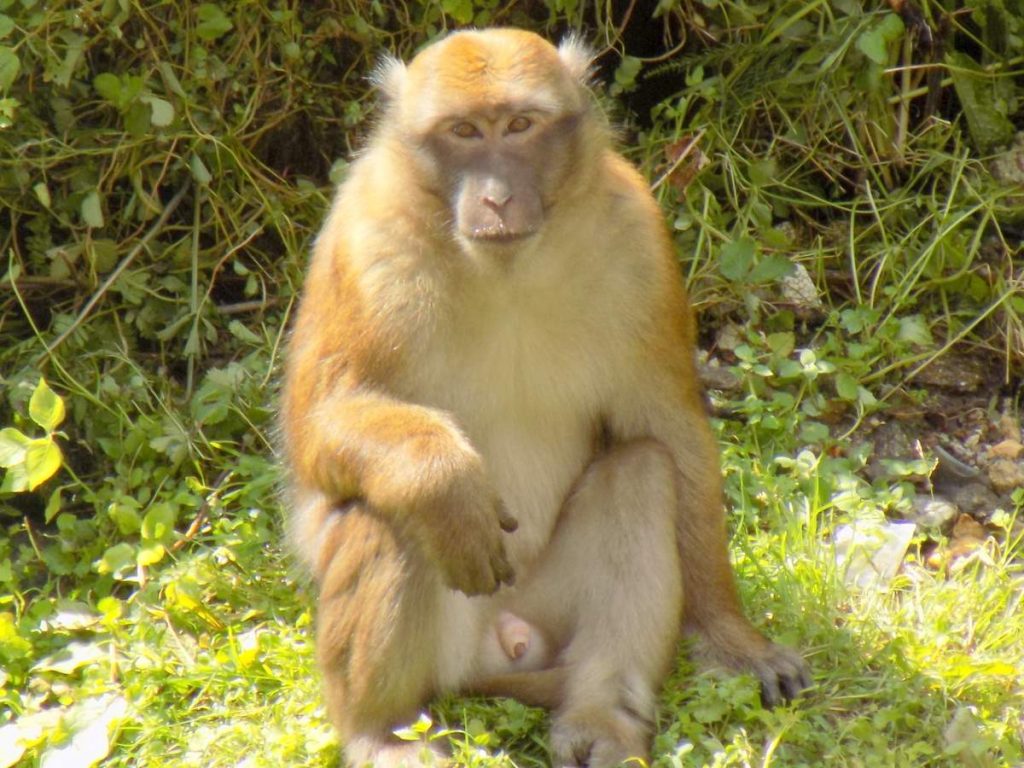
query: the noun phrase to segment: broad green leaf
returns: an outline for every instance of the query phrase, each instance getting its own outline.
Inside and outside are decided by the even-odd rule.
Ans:
[[[757,244],[750,237],[743,237],[721,247],[719,258],[719,267],[723,276],[732,281],[743,281],[752,269]]]
[[[888,54],[886,42],[883,36],[878,28],[872,28],[859,35],[856,42],[856,47],[866,56],[872,61],[883,67],[888,61]]]
[[[93,87],[99,95],[109,102],[117,106],[121,105],[121,98],[122,86],[120,78],[114,74],[108,72],[97,75],[93,80]]]
[[[28,490],[33,490],[51,477],[60,469],[63,459],[62,453],[59,447],[50,436],[33,440],[26,452],[25,464],[28,480]]]
[[[14,50],[6,46],[0,46],[0,92],[4,92],[8,90],[15,81],[20,71],[20,61]]]
[[[473,0],[442,0],[441,5],[443,12],[451,17],[460,24],[468,24],[473,21],[474,11],[474,5]]]
[[[748,278],[749,282],[756,284],[770,283],[787,275],[793,270],[793,265],[786,257],[780,254],[769,254],[760,261],[750,272]]]
[[[31,439],[15,428],[10,427],[0,430],[0,467],[8,468],[23,464],[28,446],[31,444]]]
[[[750,181],[756,186],[763,186],[772,182],[775,178],[778,172],[777,162],[771,157],[752,162],[749,169]]]
[[[166,542],[173,538],[176,519],[176,509],[169,503],[156,503],[148,510],[143,520],[141,531],[142,539],[150,541]]]
[[[151,111],[150,120],[153,126],[160,127],[165,127],[171,124],[174,118],[174,110],[171,103],[163,99],[153,96],[146,96],[142,99],[148,103]]]
[[[139,550],[136,557],[137,563],[141,566],[148,566],[153,565],[159,562],[164,558],[166,551],[163,545],[159,543],[153,543],[155,544],[143,545]]]
[[[630,90],[635,87],[637,77],[641,69],[642,65],[641,59],[631,56],[624,56],[614,74],[615,84],[623,90]]]
[[[135,548],[126,542],[122,542],[107,549],[101,559],[97,564],[97,569],[100,574],[112,574],[117,573],[127,567],[135,564]]]
[[[105,222],[100,201],[99,195],[97,190],[93,190],[86,195],[83,199],[80,208],[80,214],[83,222],[88,226],[92,228],[100,228],[104,226]]]
[[[836,391],[840,398],[847,401],[856,402],[859,396],[859,385],[856,379],[847,373],[843,372],[836,375],[835,380]]]
[[[66,414],[63,399],[50,388],[44,378],[40,378],[39,382],[34,390],[29,402],[29,415],[34,422],[48,432],[52,432],[64,419]]]
[[[0,493],[19,493],[29,489],[29,481],[27,471],[24,463],[19,463],[8,468],[4,477],[2,484],[0,484]]]
[[[897,339],[921,346],[928,347],[932,346],[934,342],[929,325],[925,318],[922,315],[916,314],[910,316],[904,317],[899,320],[899,330],[897,334]]]
[[[108,506],[107,511],[108,516],[113,520],[119,531],[122,535],[133,535],[139,532],[141,528],[142,521],[137,511],[129,502],[136,501],[129,496],[126,502],[113,502]]]
[[[39,762],[39,768],[84,768],[98,764],[111,753],[111,734],[117,732],[117,724],[126,717],[128,706],[126,700],[119,696],[105,695],[75,705],[68,720],[74,724],[70,738],[59,745],[48,747]]]
[[[6,37],[14,29],[15,25],[14,21],[8,16],[4,14],[0,14],[0,38]]]
[[[211,41],[216,39],[230,31],[233,27],[232,21],[219,6],[211,3],[204,3],[199,5],[197,12],[199,22],[196,27],[196,33],[201,39]]]

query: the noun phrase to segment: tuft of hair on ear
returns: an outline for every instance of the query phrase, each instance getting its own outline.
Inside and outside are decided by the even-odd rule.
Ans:
[[[377,64],[370,76],[371,83],[378,91],[386,102],[397,102],[406,74],[406,65],[399,59],[390,55],[386,56]]]
[[[595,56],[595,52],[583,39],[578,33],[571,33],[561,41],[558,50],[559,55],[563,63],[575,79],[582,84],[589,87],[593,76],[593,64]]]

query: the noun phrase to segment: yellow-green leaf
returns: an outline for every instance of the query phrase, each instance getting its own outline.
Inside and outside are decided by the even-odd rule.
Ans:
[[[60,469],[63,459],[61,450],[51,437],[47,437],[33,440],[26,451],[25,464],[28,480],[28,489],[33,490],[51,477]]]
[[[92,190],[83,199],[80,208],[80,214],[83,222],[88,226],[94,228],[98,228],[103,227],[105,222],[100,201],[99,195],[97,190]]]
[[[32,395],[29,404],[29,415],[34,422],[48,432],[52,432],[64,420],[66,412],[64,402],[48,385],[45,379],[41,378]]]
[[[9,468],[22,464],[25,459],[25,453],[32,440],[12,426],[0,430],[0,467]]]

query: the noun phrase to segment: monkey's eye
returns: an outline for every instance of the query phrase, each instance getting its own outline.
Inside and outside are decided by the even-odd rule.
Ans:
[[[479,129],[472,123],[468,121],[462,121],[453,125],[451,129],[452,133],[459,138],[464,139],[480,138],[482,135]]]
[[[521,133],[527,131],[532,126],[532,122],[529,118],[522,116],[516,116],[510,120],[506,127],[506,133],[510,134]]]

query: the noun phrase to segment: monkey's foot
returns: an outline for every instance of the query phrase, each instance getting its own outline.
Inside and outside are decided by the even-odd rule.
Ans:
[[[750,672],[760,680],[762,705],[769,708],[794,699],[813,684],[809,667],[800,654],[793,649],[761,639],[759,643],[739,649],[706,637],[698,636],[695,648],[695,660],[705,667],[724,667],[737,672]]]
[[[373,768],[443,768],[450,765],[450,758],[434,746],[418,742],[400,742],[393,737],[383,738],[368,736],[358,736],[349,740],[345,748],[346,763],[353,768],[365,768],[369,765]]]
[[[552,765],[564,768],[607,768],[618,765],[631,757],[647,758],[649,735],[648,725],[622,709],[581,708],[558,715],[553,722],[551,733]]]

